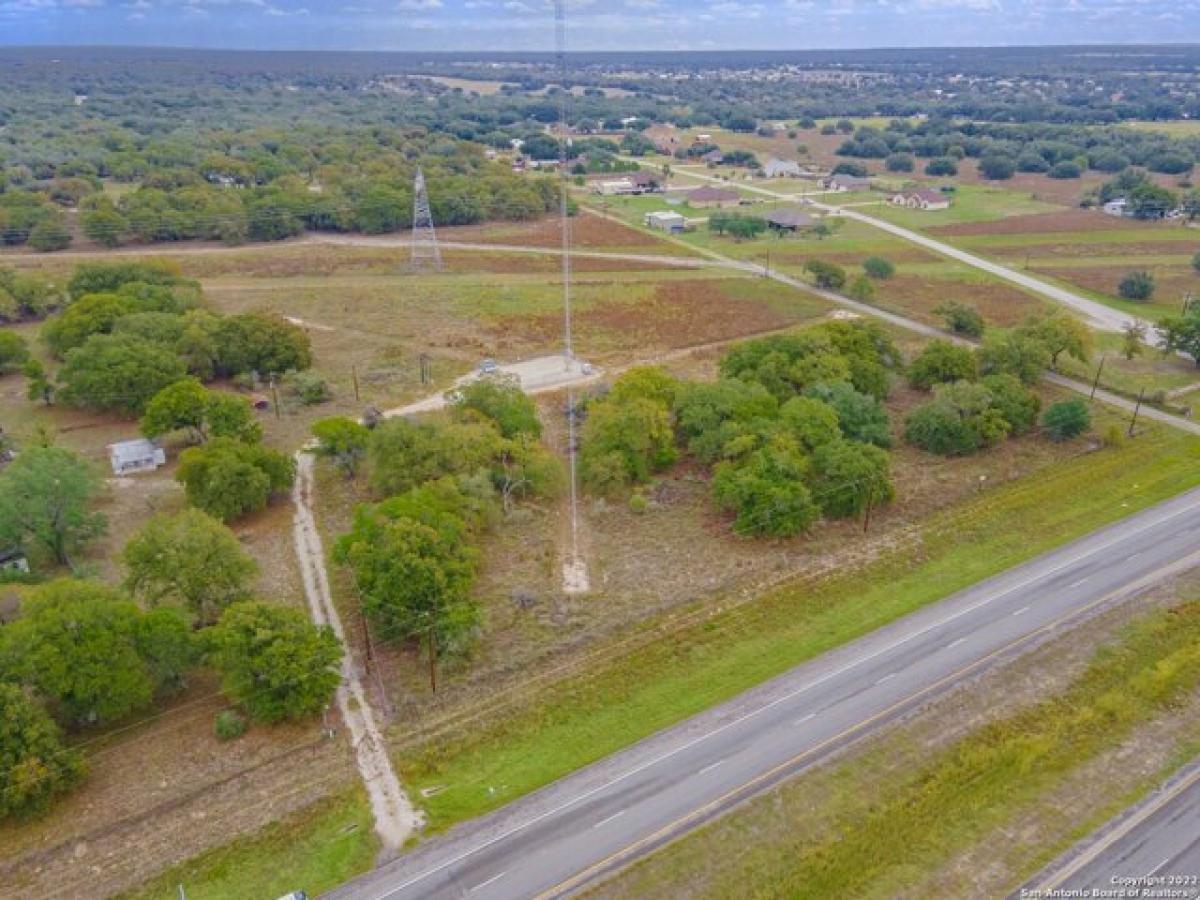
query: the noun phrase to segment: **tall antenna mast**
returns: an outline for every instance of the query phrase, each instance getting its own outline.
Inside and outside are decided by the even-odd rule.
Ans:
[[[564,369],[572,376],[580,370],[574,356],[571,309],[571,226],[569,216],[568,191],[569,182],[567,168],[570,144],[567,113],[568,85],[566,51],[566,0],[554,0],[556,50],[560,81],[559,104],[559,172],[562,278],[564,330]],[[588,591],[588,579],[586,563],[579,552],[576,408],[573,385],[569,381],[567,389],[568,451],[570,486],[570,510],[571,544],[570,557],[564,562],[564,586],[568,594],[579,594]]]
[[[567,77],[565,0],[555,0],[555,29],[556,53],[560,78],[559,107],[559,164],[561,243],[564,324],[564,352],[566,365],[569,370],[574,362],[571,308],[571,263],[570,259],[571,237],[568,203],[568,183],[569,139],[567,109],[568,85]]]
[[[441,272],[442,262],[434,228],[426,185],[422,169],[418,167],[415,175],[413,192],[414,200],[413,223],[410,266],[413,271],[430,271]]]

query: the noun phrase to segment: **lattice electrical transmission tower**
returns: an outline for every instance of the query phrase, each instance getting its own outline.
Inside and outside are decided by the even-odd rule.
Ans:
[[[422,170],[418,167],[414,181],[414,202],[410,268],[414,271],[442,271],[442,262],[431,212],[426,184]]]

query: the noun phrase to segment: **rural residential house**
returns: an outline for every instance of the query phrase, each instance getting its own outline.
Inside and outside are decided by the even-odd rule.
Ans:
[[[650,193],[661,192],[665,190],[665,177],[652,171],[646,170],[641,170],[630,173],[627,177],[638,189],[640,193]]]
[[[1122,217],[1127,215],[1127,201],[1124,197],[1112,199],[1103,204],[1102,210],[1106,214],[1117,217]]]
[[[715,149],[703,154],[700,158],[701,161],[711,166],[719,165],[724,162],[724,155],[719,149]]]
[[[950,198],[942,192],[930,189],[920,189],[897,193],[890,199],[893,205],[922,210],[943,210],[950,208]]]
[[[777,158],[770,158],[764,166],[762,171],[765,176],[770,178],[783,177],[801,177],[803,172],[799,164],[792,160],[785,160]]]
[[[166,463],[165,451],[150,440],[144,438],[118,442],[108,446],[113,474],[122,475],[155,470]]]
[[[644,224],[648,227],[674,234],[686,231],[686,218],[679,213],[671,211],[657,211],[648,213],[644,217]]]
[[[824,179],[823,184],[826,190],[838,192],[865,191],[870,189],[871,183],[869,177],[861,177],[842,174],[837,174]]]
[[[799,230],[808,228],[815,224],[816,219],[807,213],[797,208],[782,208],[771,211],[762,217],[770,228],[780,233],[785,232],[794,233]]]
[[[741,199],[740,193],[732,190],[710,186],[706,186],[691,191],[686,195],[687,201],[692,207],[707,208],[720,208],[737,205]]]
[[[617,179],[610,179],[598,181],[594,183],[593,189],[595,193],[605,196],[630,195],[635,194],[640,192],[633,182],[628,178],[621,178]]]

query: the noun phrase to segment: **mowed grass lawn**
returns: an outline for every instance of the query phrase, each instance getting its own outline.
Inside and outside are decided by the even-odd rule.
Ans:
[[[992,221],[1014,216],[1054,211],[1062,208],[1039,200],[1024,192],[988,186],[960,185],[949,195],[951,202],[949,209],[922,211],[892,205],[886,193],[877,195],[882,202],[873,206],[857,207],[857,211],[915,230],[924,230],[941,226],[964,223]],[[842,200],[822,198],[822,202],[830,202],[841,205]],[[936,187],[931,183],[926,187]]]
[[[753,600],[736,602],[719,613],[623,653],[615,652],[584,674],[545,688],[530,705],[507,708],[497,696],[498,719],[399,749],[396,756],[407,783],[416,787],[443,787],[425,803],[434,830],[496,807],[887,622],[1091,530],[1200,483],[1200,441],[1154,425],[1127,445],[1084,454],[1040,472],[1037,476],[991,490],[956,509],[936,515],[920,528],[920,546],[885,555],[870,565],[815,583],[798,582]],[[1110,419],[1101,413],[1098,427]]]

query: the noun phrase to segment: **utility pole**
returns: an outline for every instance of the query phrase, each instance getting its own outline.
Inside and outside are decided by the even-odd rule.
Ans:
[[[272,375],[269,382],[272,395],[275,415],[277,419],[281,418],[279,403],[277,386],[273,375]]]
[[[874,485],[873,483],[868,486],[867,499],[864,511],[864,519],[863,530],[864,534],[868,533],[874,497]]]
[[[1140,391],[1133,415],[1130,422],[1127,433],[1127,437],[1133,437],[1135,425],[1145,393],[1145,388],[1143,387]]]
[[[1106,357],[1102,356],[1098,366],[1092,386],[1089,399],[1094,399],[1105,361]]]
[[[360,401],[360,395],[359,382],[357,374],[357,369],[356,365],[352,365],[352,374],[354,393],[356,403]]]

